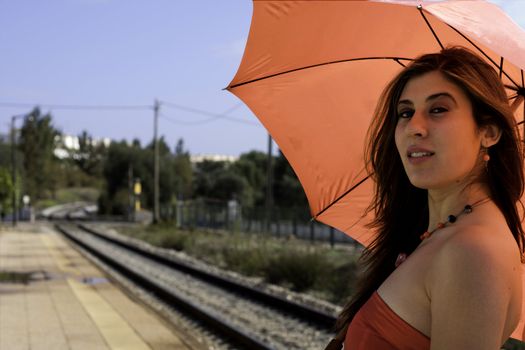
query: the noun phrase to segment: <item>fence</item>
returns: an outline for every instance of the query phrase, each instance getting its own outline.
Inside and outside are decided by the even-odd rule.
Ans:
[[[234,200],[226,202],[194,201],[178,201],[174,206],[161,208],[161,218],[175,220],[177,227],[188,229],[195,228],[204,228],[267,234],[279,237],[294,237],[307,240],[329,242],[333,245],[337,243],[358,244],[352,238],[340,231],[324,224],[310,220],[309,212],[304,208],[280,208],[274,207],[271,212],[270,218],[268,222],[265,208],[257,207],[248,208],[242,207]]]

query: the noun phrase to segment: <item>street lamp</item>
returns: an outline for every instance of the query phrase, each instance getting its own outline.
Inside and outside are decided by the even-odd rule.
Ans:
[[[17,205],[16,184],[16,144],[15,127],[15,123],[16,119],[23,118],[27,116],[27,114],[21,114],[12,116],[11,121],[11,145],[12,177],[13,190],[12,197],[12,205],[13,209],[12,226],[16,226],[18,219]]]

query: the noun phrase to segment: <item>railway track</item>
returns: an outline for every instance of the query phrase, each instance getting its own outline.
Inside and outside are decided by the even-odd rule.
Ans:
[[[333,314],[310,307],[238,282],[196,267],[167,254],[163,254],[154,249],[148,249],[135,243],[84,225],[59,224],[55,226],[68,238],[142,288],[154,294],[165,303],[183,312],[223,337],[236,349],[287,349],[320,349],[328,342],[332,335],[331,328],[336,320]]]

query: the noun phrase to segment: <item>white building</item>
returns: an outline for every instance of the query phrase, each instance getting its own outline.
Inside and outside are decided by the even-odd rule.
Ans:
[[[57,135],[55,140],[57,145],[54,151],[55,156],[60,159],[72,158],[71,151],[76,151],[80,149],[79,138],[78,136],[67,135],[62,133],[61,135]],[[111,143],[111,139],[107,138],[103,138],[101,139],[92,139],[91,141],[93,146],[96,146],[100,144],[104,144],[107,148]]]
[[[240,158],[237,156],[224,155],[214,154],[198,154],[194,155],[190,155],[190,162],[193,164],[199,163],[205,161],[205,160],[209,161],[213,161],[217,162],[221,161],[225,162],[232,163],[238,160]]]

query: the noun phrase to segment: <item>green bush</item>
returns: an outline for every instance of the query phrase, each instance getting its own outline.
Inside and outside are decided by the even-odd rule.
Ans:
[[[345,300],[353,293],[357,266],[357,256],[346,250],[333,249],[300,241],[293,242],[257,235],[216,231],[183,231],[175,229],[172,223],[164,223],[146,227],[124,228],[121,231],[131,236],[161,247],[183,251],[208,263],[249,276],[260,276],[267,282],[284,286],[299,292],[307,292],[319,297],[337,304],[344,304]]]
[[[223,259],[227,268],[228,268],[248,276],[256,276],[261,275],[261,271],[264,271],[267,267],[269,263],[268,254],[269,252],[265,249],[258,248],[254,249],[249,247],[235,246],[231,247],[225,246],[222,251]]]
[[[337,267],[331,266],[330,272],[321,274],[315,289],[324,292],[326,296],[324,298],[334,303],[341,303],[354,293],[356,280],[357,264],[355,261],[346,262],[342,265]]]
[[[164,233],[159,233],[154,237],[156,245],[165,248],[169,249],[173,249],[177,251],[181,251],[187,249],[188,245],[190,242],[189,236],[187,235],[174,232],[162,232]]]
[[[328,271],[328,265],[325,256],[315,251],[311,252],[305,251],[291,250],[293,251],[282,251],[272,258],[264,271],[265,278],[270,283],[290,285],[292,289],[299,292],[304,291],[314,286],[322,272]]]
[[[37,209],[42,209],[50,207],[61,204],[57,200],[51,199],[42,199],[44,200],[40,200],[34,204]]]

